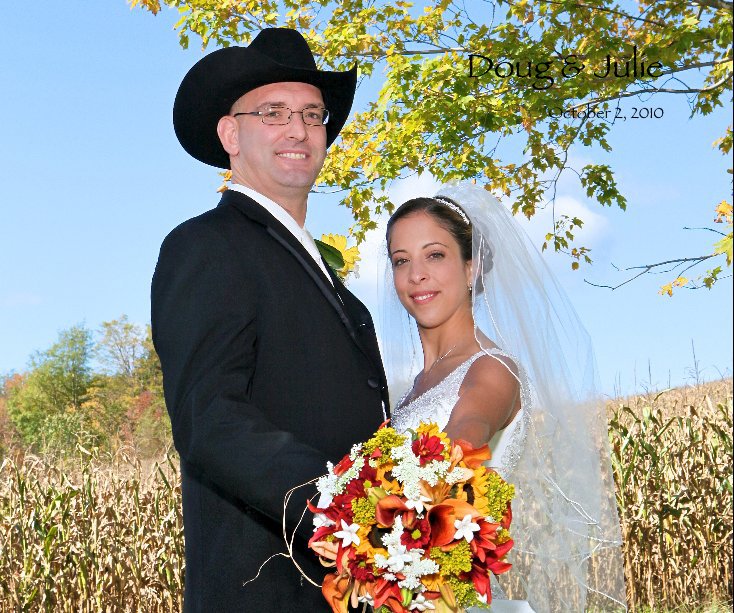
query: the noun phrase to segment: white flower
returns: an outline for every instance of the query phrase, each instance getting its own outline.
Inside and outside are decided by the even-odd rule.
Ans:
[[[445,479],[447,483],[452,484],[463,481],[467,481],[472,478],[474,472],[470,469],[458,466],[453,469],[447,473]]]
[[[333,500],[333,496],[329,493],[320,493],[319,498],[317,502],[316,507],[320,509],[324,509],[328,508],[331,504]]]
[[[425,551],[419,548],[408,550],[400,541],[404,529],[401,517],[397,515],[392,531],[382,536],[382,542],[388,552],[388,556],[375,554],[374,558],[376,567],[390,571],[382,575],[386,579],[392,581],[396,580],[395,573],[400,573],[405,577],[397,584],[402,588],[406,588],[414,591],[420,588],[422,576],[439,572],[439,567],[434,560],[423,558]]]
[[[365,461],[364,457],[357,457],[352,466],[341,475],[336,478],[336,493],[342,492],[348,483],[352,480],[358,477],[359,473],[364,465]]]
[[[405,578],[398,583],[399,587],[409,589],[413,591],[419,590],[422,586],[421,579],[423,576],[437,573],[440,569],[437,563],[429,558],[424,558],[424,550],[419,548],[409,550],[412,558],[410,563],[406,565],[402,572]]]
[[[455,520],[454,525],[457,530],[453,538],[458,539],[464,538],[467,542],[471,542],[474,537],[473,533],[480,530],[479,524],[473,522],[472,519],[471,514],[467,514],[462,520]]]
[[[342,529],[334,533],[334,536],[342,540],[342,545],[346,547],[353,543],[357,546],[360,544],[361,540],[357,533],[360,527],[359,524],[347,524],[343,519],[340,520]]]
[[[314,515],[313,519],[314,531],[315,531],[322,527],[328,527],[336,524],[323,513],[319,513]]]
[[[331,462],[327,462],[327,474],[320,477],[317,481],[316,487],[321,494],[330,498],[337,493],[337,478],[333,471],[334,467]]]
[[[362,603],[366,603],[371,606],[373,605],[374,600],[371,594],[367,593],[363,595],[358,597],[358,602]]]
[[[424,510],[424,502],[430,502],[431,498],[421,495],[416,500],[408,499],[405,504],[409,509],[414,509],[418,514],[422,514]]]
[[[390,555],[387,561],[387,567],[391,572],[395,573],[403,571],[405,564],[411,562],[413,558],[404,545],[401,545],[388,551]]]
[[[477,592],[477,597],[480,602],[484,604],[487,604],[488,600],[487,594],[481,594]]]
[[[384,535],[381,540],[384,546],[389,552],[402,545],[401,538],[404,531],[404,527],[402,521],[402,517],[396,514],[392,531]]]
[[[409,610],[416,610],[422,612],[428,610],[435,610],[435,606],[431,601],[427,600],[423,594],[418,594],[413,600],[410,605]]]

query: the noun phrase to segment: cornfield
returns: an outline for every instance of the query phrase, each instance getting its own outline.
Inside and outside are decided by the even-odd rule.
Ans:
[[[83,450],[76,464],[31,457],[3,459],[0,469],[0,611],[37,611],[181,611],[184,562],[179,480],[176,465],[170,454],[148,467],[122,452],[106,460]],[[701,610],[709,603],[732,601],[732,381],[724,381],[609,402],[610,439],[624,541],[625,568],[630,609],[636,611]]]
[[[730,602],[732,594],[732,380],[726,380],[691,388],[684,388],[612,402],[608,407],[612,455],[623,536],[628,603],[633,610],[647,607],[657,610],[716,600]]]
[[[0,469],[0,609],[4,612],[48,611],[61,612],[152,611],[180,611],[182,607],[184,557],[183,552],[183,529],[177,471],[170,459],[145,470],[136,459],[119,454],[113,462],[93,458],[83,451],[79,466],[63,466],[28,457],[21,461],[4,460]]]

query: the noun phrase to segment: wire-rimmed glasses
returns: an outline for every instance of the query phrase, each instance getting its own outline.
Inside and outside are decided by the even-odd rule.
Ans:
[[[329,119],[329,112],[326,108],[320,107],[307,107],[299,111],[294,111],[287,107],[276,105],[266,106],[261,110],[249,112],[238,112],[233,114],[234,117],[245,115],[259,116],[263,124],[270,125],[285,125],[289,123],[293,114],[301,114],[304,124],[311,126],[319,126],[327,124]]]

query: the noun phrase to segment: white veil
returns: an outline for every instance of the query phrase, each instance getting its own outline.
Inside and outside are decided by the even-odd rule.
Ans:
[[[450,197],[466,212],[473,225],[472,245],[474,274],[472,300],[476,338],[487,353],[485,335],[518,363],[527,434],[524,447],[508,480],[516,486],[511,532],[516,544],[509,557],[515,568],[499,580],[509,599],[527,600],[537,613],[594,610],[626,610],[620,529],[611,466],[604,404],[597,392],[596,369],[591,343],[576,313],[541,256],[507,209],[486,190],[468,183],[444,187],[437,195]],[[381,340],[393,401],[397,400],[423,366],[415,324],[400,305],[392,289],[391,268],[387,263]]]

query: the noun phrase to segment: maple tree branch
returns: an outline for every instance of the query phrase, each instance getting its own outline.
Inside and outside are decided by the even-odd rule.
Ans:
[[[659,273],[667,273],[687,263],[691,263],[681,273],[715,256],[717,254],[709,254],[704,256],[681,258],[674,259],[651,264],[629,267],[623,271],[640,270],[640,272],[619,284],[615,286],[594,283],[584,278],[584,282],[595,287],[605,288],[615,290],[633,281],[643,275],[654,272]],[[655,271],[656,268],[668,265],[675,264],[666,270]]]
[[[733,77],[730,75],[726,75],[721,80],[709,86],[701,88],[674,89],[668,88],[647,88],[629,92],[624,92],[616,95],[580,103],[569,108],[568,110],[574,110],[589,106],[596,106],[605,102],[645,94],[665,93],[680,94],[696,94],[714,90],[719,88]]]
[[[713,228],[705,227],[685,227],[684,225],[683,229],[688,230],[700,230],[709,231],[713,232],[722,236],[726,236],[728,235],[724,233]]]
[[[661,22],[639,17],[614,9],[598,6],[589,5],[585,3],[573,3],[561,1],[547,0],[541,0],[545,3],[566,6],[570,4],[580,9],[586,9],[594,11],[604,12],[627,18],[631,20],[651,24],[662,28],[666,27],[666,24]]]
[[[729,2],[725,0],[695,0],[692,4],[694,5],[711,8],[718,9],[722,9],[726,10],[731,11],[734,6],[734,2]]]
[[[676,67],[670,69],[662,72],[658,76],[660,77],[675,73],[707,67],[720,65],[729,63],[732,61],[731,58],[720,60],[713,60],[708,62],[704,62]]]

